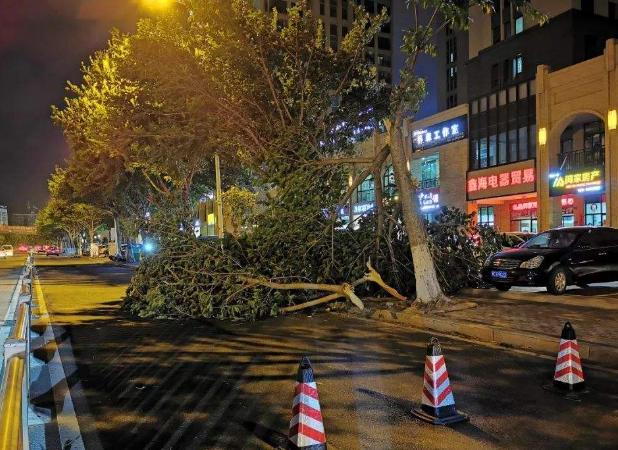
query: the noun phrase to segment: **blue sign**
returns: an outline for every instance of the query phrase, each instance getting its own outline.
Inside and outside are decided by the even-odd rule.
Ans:
[[[431,126],[423,129],[414,130],[412,134],[412,147],[413,151],[425,150],[467,138],[468,132],[468,126],[467,115],[463,115]]]

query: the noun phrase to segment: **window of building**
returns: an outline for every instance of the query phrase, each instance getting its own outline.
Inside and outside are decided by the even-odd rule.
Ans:
[[[515,34],[518,34],[524,31],[524,20],[523,16],[518,18],[515,21]]]
[[[497,153],[497,139],[496,135],[493,135],[489,137],[489,146],[488,150],[489,154],[488,160],[489,166],[494,166],[498,164]]]
[[[386,169],[383,176],[383,190],[385,198],[391,198],[395,196],[397,191],[394,173],[394,169],[392,165],[389,165]]]
[[[471,114],[474,115],[478,113],[478,102],[479,101],[475,100],[471,102]]]
[[[447,97],[447,109],[450,108],[456,107],[458,103],[457,98],[457,94],[452,94]]]
[[[347,20],[348,18],[348,0],[342,0],[341,3],[341,15],[343,20]]]
[[[497,94],[494,93],[489,95],[489,108],[490,110],[496,108],[497,104]]]
[[[492,40],[493,44],[495,44],[499,42],[501,37],[501,32],[499,24],[496,26],[492,27]]]
[[[324,16],[325,14],[325,0],[320,0],[319,11],[320,11],[320,15]]]
[[[481,99],[480,97],[480,112],[483,112],[487,110],[487,99],[486,97],[482,97]]]
[[[286,13],[287,11],[287,2],[284,0],[274,0],[270,2],[270,8],[271,10],[275,10],[275,8],[278,13]]]
[[[479,140],[479,168],[484,168],[488,167],[487,141],[486,137]]]
[[[447,69],[447,91],[452,91],[457,89],[457,67],[451,67]]]
[[[522,55],[518,55],[517,57],[513,58],[512,63],[512,78],[516,77],[523,72],[523,59]]]
[[[528,159],[528,146],[527,127],[519,127],[518,133],[519,137],[519,160],[524,160]]]
[[[366,60],[372,63],[375,63],[375,54],[373,51],[365,50],[365,56]]]
[[[508,162],[507,155],[507,136],[506,132],[501,132],[498,136],[498,164],[505,164]]]
[[[337,16],[337,1],[331,0],[330,1],[330,17],[336,18]]]
[[[507,39],[511,37],[512,33],[510,20],[504,22],[504,27],[505,39]]]
[[[581,0],[581,10],[586,13],[594,14],[594,0]]]
[[[508,133],[509,160],[511,162],[517,161],[518,152],[517,149],[517,130],[513,129],[510,129]]]
[[[536,124],[532,124],[529,128],[529,134],[528,132],[529,142],[529,157],[531,158],[535,158],[536,156],[536,141],[537,137],[536,128]]]
[[[365,9],[368,13],[373,14],[375,13],[374,2],[371,0],[365,0]]]
[[[357,202],[374,201],[375,199],[375,189],[373,177],[374,176],[370,175],[360,184],[357,190]]]
[[[425,159],[421,163],[421,189],[428,189],[435,188],[439,187],[439,161],[438,157],[434,157]]]
[[[614,3],[610,1],[608,5],[608,17],[613,20],[614,20],[618,19],[617,15],[617,11],[618,9],[616,3]]]
[[[390,44],[391,46],[390,38],[378,36],[378,48],[381,50],[389,50],[391,49]]]
[[[380,80],[384,81],[385,83],[390,84],[392,83],[392,76],[390,71],[384,71],[380,70],[378,74]]]
[[[338,47],[338,28],[336,24],[331,24],[330,27],[330,45],[332,49],[336,51]]]
[[[344,26],[342,26],[342,37],[343,39],[346,35],[347,37],[348,31],[349,33],[348,27]]]
[[[510,78],[510,61],[511,60],[507,59],[503,61],[502,66],[502,79],[503,85],[507,84]]]
[[[478,210],[478,225],[481,226],[485,225],[486,226],[494,226],[495,219],[494,216],[494,206],[481,206]]]
[[[509,103],[514,102],[517,100],[517,90],[516,86],[511,86],[513,87],[509,87],[508,92],[508,101]]]
[[[597,36],[591,35],[584,35],[584,59],[587,60],[598,56],[602,53],[599,50],[597,43]]]
[[[491,89],[493,90],[498,88],[499,86],[499,65],[497,64],[493,64],[491,68]]]
[[[523,99],[527,97],[527,87],[528,87],[527,83],[521,83],[518,87],[518,99]]]
[[[585,209],[585,224],[588,226],[601,226],[606,225],[606,203],[601,196],[596,196],[591,198],[586,198]]]
[[[391,67],[391,59],[390,55],[380,53],[379,55],[378,53],[378,64],[381,66],[387,67]]]

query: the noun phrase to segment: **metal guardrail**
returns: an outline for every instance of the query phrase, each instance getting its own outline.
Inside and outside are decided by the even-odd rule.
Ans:
[[[32,285],[34,258],[29,254],[26,266],[17,307],[15,324],[11,335],[4,343],[5,370],[0,387],[0,450],[25,450],[29,448],[28,427],[28,414],[30,381],[29,377],[30,369],[29,364],[31,317]]]

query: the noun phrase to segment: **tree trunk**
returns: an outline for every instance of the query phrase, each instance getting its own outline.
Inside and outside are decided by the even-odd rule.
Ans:
[[[384,201],[384,197],[382,187],[381,171],[381,167],[379,167],[374,169],[373,173],[374,181],[377,225],[375,244],[375,253],[377,258],[380,250],[380,243],[382,238],[384,219],[384,213],[383,209]]]
[[[391,154],[396,182],[402,208],[403,219],[408,235],[414,267],[416,286],[416,298],[423,303],[429,303],[447,299],[440,286],[430,250],[428,244],[428,239],[424,223],[419,213],[420,208],[415,190],[411,182],[410,173],[408,169],[401,124],[403,119],[396,117],[395,122],[390,124],[389,131]]]

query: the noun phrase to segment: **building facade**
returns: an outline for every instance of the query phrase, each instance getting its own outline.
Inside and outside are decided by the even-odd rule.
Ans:
[[[8,226],[8,211],[7,206],[3,205],[0,205],[0,226]]]
[[[603,84],[599,70],[614,45],[608,39],[618,35],[615,3],[604,1],[537,1],[532,4],[551,17],[549,23],[541,27],[521,15],[511,2],[503,0],[495,13],[490,16],[483,15],[477,8],[470,11],[475,25],[469,32],[469,60],[467,66],[470,119],[469,163],[466,188],[470,211],[476,211],[479,223],[496,226],[502,231],[535,232],[557,226],[609,224],[607,217],[608,195],[600,180],[604,175],[606,140],[605,113],[585,109],[586,100],[577,84],[588,83],[591,67],[596,67],[595,94],[599,105],[610,105],[611,69],[605,71],[608,80]],[[552,118],[569,115],[559,133],[553,128],[552,141],[546,142]],[[551,92],[561,92],[561,96],[548,97],[547,86],[550,78],[554,81]],[[564,74],[575,74],[582,77],[569,86]],[[544,92],[538,92],[541,83]]]
[[[355,4],[363,6],[368,13],[375,14],[386,8],[389,18],[391,14],[391,0],[309,0],[308,2],[314,14],[322,20],[327,41],[331,48],[336,50],[351,28],[354,19],[352,6]],[[393,66],[393,36],[391,22],[384,25],[376,37],[365,46],[365,59],[374,62],[378,69],[380,78],[388,84],[392,84]],[[266,11],[276,10],[281,26],[284,26],[287,20],[287,9],[297,2],[293,0],[255,0],[256,8]]]

